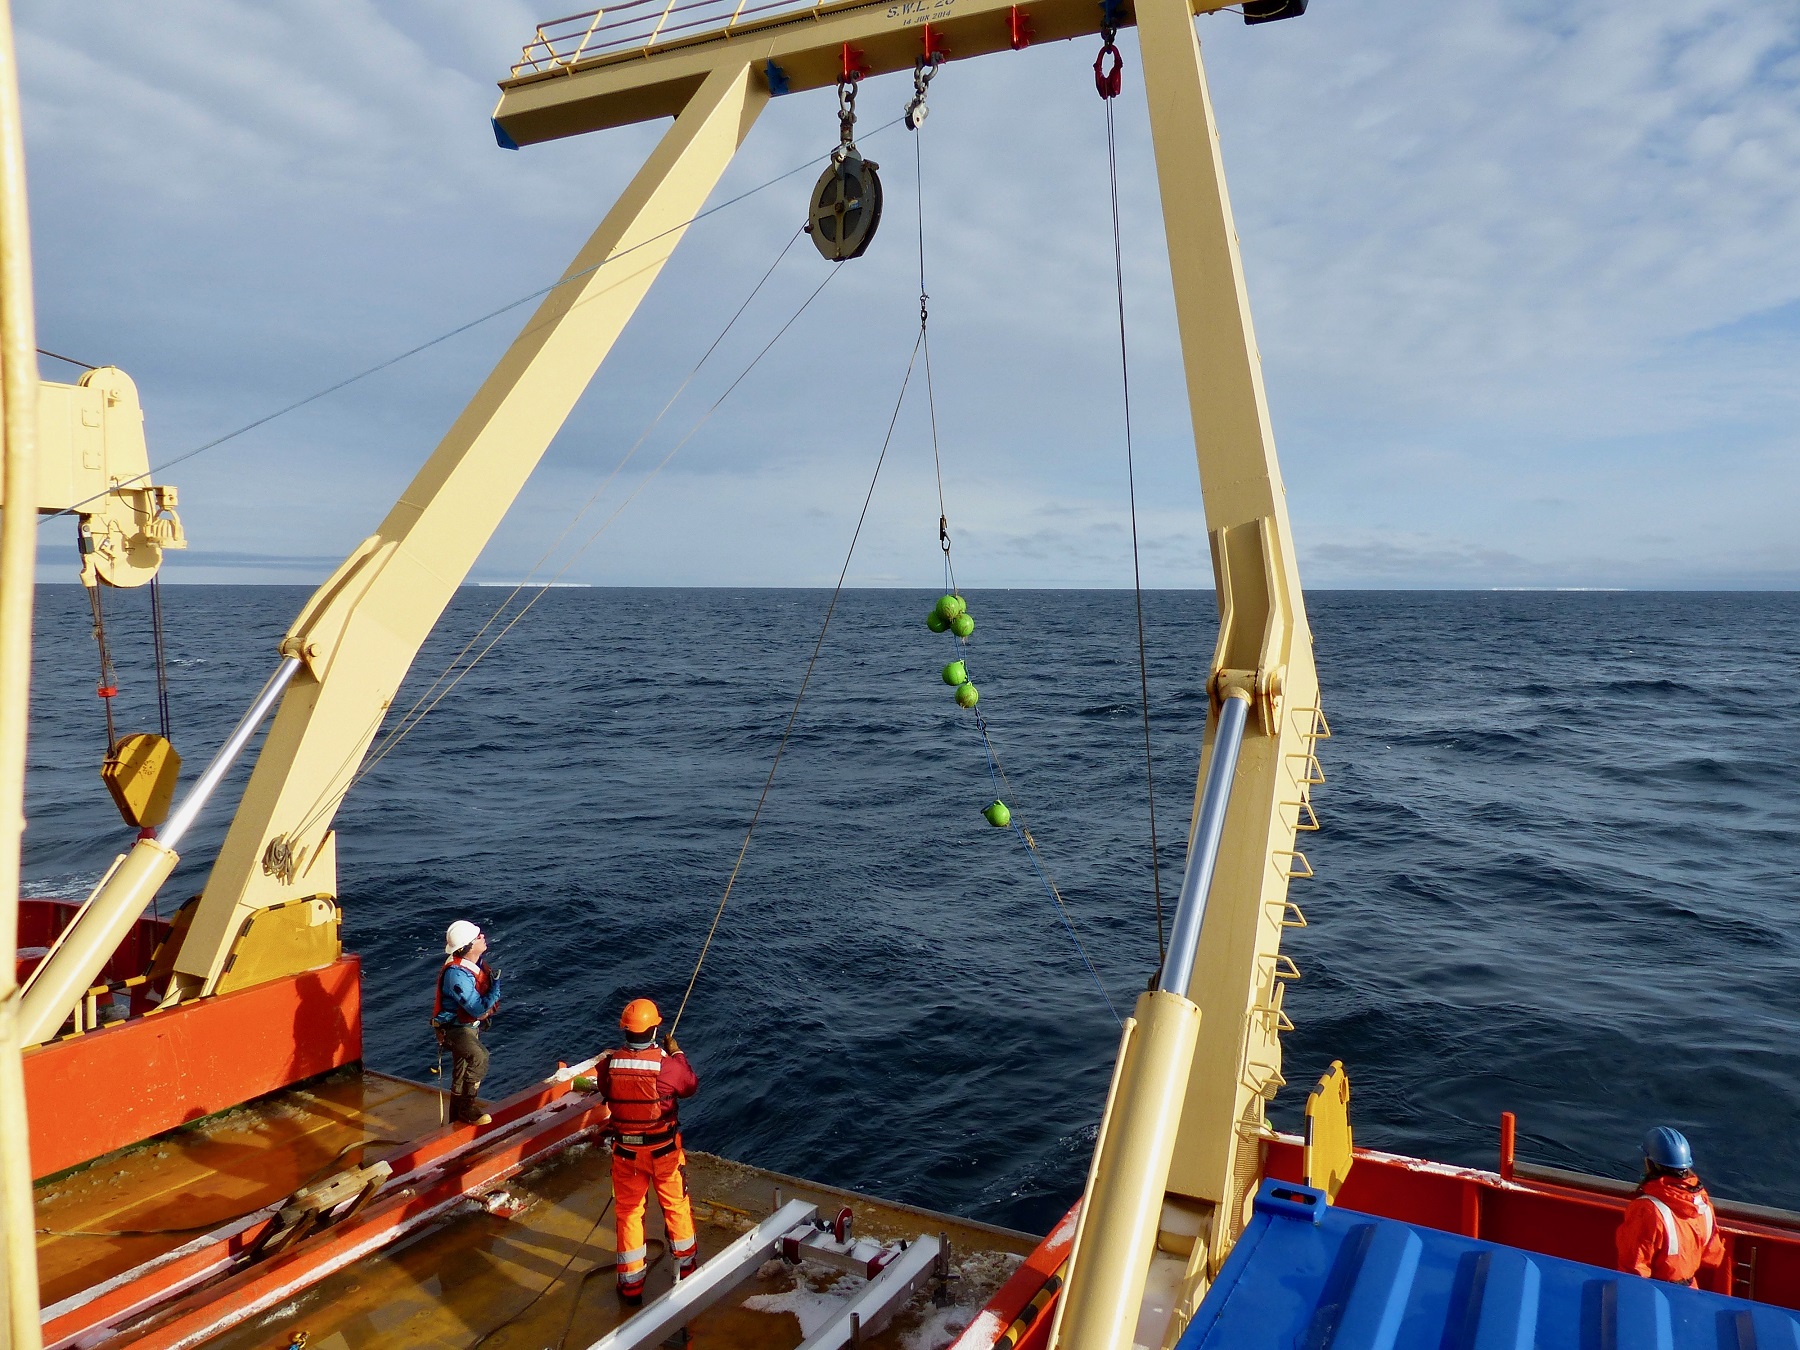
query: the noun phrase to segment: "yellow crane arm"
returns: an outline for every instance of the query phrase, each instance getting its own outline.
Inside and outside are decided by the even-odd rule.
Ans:
[[[1310,637],[1213,116],[1192,17],[1226,0],[1135,0],[1144,74],[1220,615],[1194,836],[1175,929],[1186,936],[1124,1030],[1053,1340],[1067,1350],[1123,1350],[1145,1335],[1170,1346],[1242,1227],[1259,1170],[1265,1104],[1279,1086],[1283,989],[1298,972],[1279,949],[1283,929],[1302,920],[1287,896],[1290,878],[1310,871],[1294,848],[1296,828],[1313,828],[1310,787],[1320,779],[1312,745],[1324,731]],[[187,992],[213,990],[247,920],[270,905],[336,891],[329,820],[419,645],[762,106],[772,81],[795,90],[829,85],[854,61],[863,72],[904,69],[939,41],[957,58],[1020,46],[1030,35],[1064,38],[1096,31],[1103,11],[1091,0],[962,0],[954,6],[834,0],[813,7],[589,54],[584,47],[504,83],[494,122],[502,139],[520,145],[680,112],[677,123],[378,532],[317,593],[282,645],[290,686],[176,964]],[[102,918],[135,911],[174,862],[142,843],[88,906]],[[1146,1284],[1177,1293],[1155,1313]],[[622,264],[590,270],[636,246]]]
[[[313,596],[280,646],[295,668],[176,960],[179,997],[212,992],[246,923],[259,911],[296,898],[335,897],[334,813],[420,646],[728,164],[769,96],[744,61],[722,65],[694,84],[672,127],[378,528]],[[26,1043],[49,1037],[177,861],[174,850],[147,839],[118,861],[40,968],[27,992]]]

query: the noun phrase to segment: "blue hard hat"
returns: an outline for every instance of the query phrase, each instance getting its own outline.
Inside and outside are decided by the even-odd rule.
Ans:
[[[1642,1145],[1643,1153],[1647,1160],[1659,1167],[1674,1170],[1690,1170],[1693,1165],[1693,1155],[1688,1140],[1680,1131],[1668,1126],[1656,1126],[1645,1135]]]

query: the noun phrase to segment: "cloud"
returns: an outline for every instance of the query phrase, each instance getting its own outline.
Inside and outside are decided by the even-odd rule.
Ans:
[[[1293,518],[1308,584],[1384,584],[1446,572],[1475,584],[1600,571],[1639,585],[1800,576],[1788,505],[1800,495],[1800,197],[1800,9],[1703,1],[1320,1],[1301,21],[1247,28],[1229,14],[1200,20]],[[75,35],[61,6],[29,0],[19,12],[43,345],[131,370],[144,392],[154,461],[162,461],[535,290],[556,277],[660,133],[648,126],[502,153],[487,132],[494,84],[540,15],[518,4],[401,7],[393,4],[97,3]],[[928,577],[936,564],[936,461],[971,584],[1126,584],[1130,571],[1104,134],[1083,44],[1055,43],[943,69],[922,143],[897,128],[866,138],[888,181],[888,224],[709,420],[702,415],[823,275],[803,240],[639,452],[658,457],[694,428],[670,464],[568,574],[587,581],[810,582],[833,575],[902,376],[918,323],[914,150],[921,154],[938,446],[913,384],[853,577]],[[278,559],[282,575],[316,580],[375,526],[528,314],[526,307],[179,466],[184,516],[198,551]],[[795,229],[809,173],[697,224],[482,559],[480,575],[521,575],[661,409]],[[1205,585],[1206,548],[1154,171],[1129,33],[1128,96],[1117,105],[1141,553],[1152,584]],[[724,201],[805,162],[836,139],[827,92],[774,101],[714,198]],[[897,113],[910,81],[874,79],[861,97],[865,133]]]

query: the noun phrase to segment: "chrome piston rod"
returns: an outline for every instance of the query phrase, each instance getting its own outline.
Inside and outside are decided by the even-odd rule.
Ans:
[[[141,837],[128,854],[121,855],[58,938],[25,987],[19,1008],[23,1044],[39,1044],[54,1035],[179,861],[175,848],[293,679],[302,664],[294,657],[282,662],[225,743],[156,837]]]
[[[1249,709],[1249,696],[1234,690],[1222,699],[1211,757],[1201,792],[1183,882],[1158,987],[1160,991],[1187,997],[1212,880],[1216,869],[1218,854]]]
[[[301,663],[298,658],[290,657],[284,659],[197,782],[171,814],[156,836],[165,847],[174,851],[211,796],[299,670]]]

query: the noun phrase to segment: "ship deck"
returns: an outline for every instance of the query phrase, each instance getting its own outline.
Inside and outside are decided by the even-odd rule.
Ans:
[[[364,1162],[379,1161],[405,1142],[439,1127],[441,1094],[432,1088],[359,1069],[342,1071],[164,1134],[152,1141],[38,1183],[35,1189],[40,1300],[44,1308],[170,1251],[197,1235],[280,1200],[325,1174]]]
[[[353,1261],[269,1309],[197,1343],[223,1347],[504,1347],[588,1346],[627,1316],[614,1293],[610,1165],[605,1149],[584,1141],[516,1174],[431,1223]],[[406,1144],[440,1132],[436,1089],[352,1068],[205,1120],[38,1184],[40,1287],[47,1310],[344,1168],[399,1155]],[[811,1201],[824,1217],[851,1206],[857,1235],[882,1240],[944,1235],[956,1275],[948,1306],[937,1306],[928,1285],[877,1335],[863,1336],[863,1345],[923,1350],[947,1345],[1037,1244],[1034,1237],[853,1194],[693,1152],[687,1170],[704,1258],[728,1245],[785,1201]],[[838,1311],[865,1282],[819,1266],[770,1262],[737,1292],[689,1323],[693,1339],[754,1349],[789,1350]],[[673,1281],[654,1204],[646,1227],[654,1245],[646,1298],[653,1298]],[[124,1344],[158,1328],[154,1315],[102,1345]]]
[[[625,1319],[614,1289],[610,1165],[603,1149],[581,1147],[505,1185],[506,1194],[526,1207],[507,1218],[475,1205],[438,1229],[351,1265],[280,1308],[205,1343],[230,1350],[285,1346],[302,1330],[309,1350],[343,1350],[347,1347],[482,1347],[492,1350],[586,1347]],[[1036,1239],[806,1183],[692,1152],[687,1171],[703,1257],[719,1250],[771,1212],[777,1187],[784,1200],[812,1200],[824,1215],[851,1204],[859,1234],[880,1239],[947,1233],[959,1278],[950,1307],[936,1308],[927,1289],[867,1346],[925,1350],[948,1345],[1036,1244]],[[864,1282],[820,1268],[771,1262],[736,1294],[688,1324],[693,1342],[755,1350],[793,1350]],[[655,1205],[646,1228],[654,1241],[646,1300],[670,1286],[671,1265],[654,1244],[663,1234]]]

